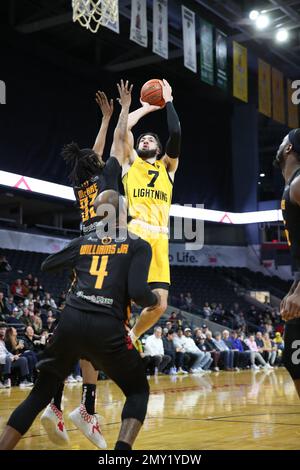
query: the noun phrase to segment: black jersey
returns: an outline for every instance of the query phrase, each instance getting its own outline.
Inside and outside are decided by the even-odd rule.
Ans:
[[[121,167],[118,161],[115,157],[109,157],[104,166],[103,169],[99,169],[99,172],[79,186],[73,188],[75,196],[80,208],[82,221],[82,233],[85,234],[95,230],[96,224],[99,220],[94,209],[94,201],[100,193],[106,190],[113,190],[118,191],[118,180],[121,173]]]
[[[290,186],[296,177],[300,175],[300,169],[298,169],[293,175],[286,185],[282,197],[281,206],[285,227],[286,238],[291,250],[292,259],[293,263],[293,269],[300,272],[300,206],[297,204],[292,202],[290,198]]]
[[[94,233],[77,238],[68,244],[66,248],[56,254],[50,256],[42,263],[42,271],[54,271],[66,268],[73,269],[75,277],[73,283],[66,300],[66,305],[85,311],[92,311],[98,314],[108,313],[126,321],[129,315],[130,298],[138,304],[144,307],[156,304],[156,297],[152,292],[147,284],[148,272],[152,254],[150,245],[145,241],[139,238],[133,239],[128,235],[124,239],[100,238]]]

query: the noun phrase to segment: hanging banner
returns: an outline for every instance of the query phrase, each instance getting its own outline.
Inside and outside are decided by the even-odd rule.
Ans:
[[[272,115],[271,92],[271,68],[269,64],[259,59],[258,64],[259,98],[259,112],[269,117],[273,116]]]
[[[284,95],[283,74],[275,68],[272,68],[272,93],[273,115],[273,119],[285,125],[285,114]]]
[[[111,21],[105,22],[104,26],[109,29],[113,31],[118,34],[120,33],[119,24],[119,1],[116,1],[116,6],[115,21],[113,22]]]
[[[227,37],[224,33],[219,30],[216,30],[216,57],[217,79],[217,86],[227,91],[228,82],[227,71]]]
[[[247,49],[234,41],[233,42],[233,96],[245,102],[248,102],[248,72],[247,53]]]
[[[200,51],[201,73],[201,80],[206,83],[213,85],[214,83],[214,64],[213,45],[214,47],[213,38],[213,26],[209,23],[201,19],[200,22]]]
[[[183,33],[184,55],[184,66],[192,71],[196,73],[197,71],[196,41],[195,18],[195,13],[182,5],[182,23]]]
[[[292,88],[292,80],[288,79],[287,82],[287,89],[288,109],[288,126],[291,128],[298,128],[299,126],[299,105],[293,103],[292,96],[296,90]]]
[[[168,59],[168,0],[154,0],[153,3],[153,52],[161,56],[166,59]]]
[[[147,47],[148,43],[147,18],[147,5],[146,0],[132,0],[131,5],[131,19],[130,40],[135,42],[144,47]]]

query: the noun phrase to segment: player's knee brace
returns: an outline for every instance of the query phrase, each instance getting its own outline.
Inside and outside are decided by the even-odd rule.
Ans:
[[[122,416],[122,420],[128,419],[130,418],[134,418],[143,423],[146,415],[149,396],[149,386],[147,382],[144,388],[138,392],[128,395],[123,409]]]

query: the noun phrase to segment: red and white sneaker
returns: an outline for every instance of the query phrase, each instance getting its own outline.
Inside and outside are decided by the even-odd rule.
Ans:
[[[46,408],[41,417],[41,423],[47,434],[50,440],[57,445],[62,446],[69,444],[69,438],[63,419],[63,413],[51,402]]]
[[[106,449],[107,445],[100,428],[99,419],[100,417],[96,414],[91,415],[87,413],[85,406],[82,404],[68,415],[70,419],[77,428],[96,446],[101,449]]]

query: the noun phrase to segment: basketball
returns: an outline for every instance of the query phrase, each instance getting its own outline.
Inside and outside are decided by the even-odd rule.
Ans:
[[[151,79],[145,83],[141,89],[141,101],[149,103],[150,105],[154,105],[162,107],[164,107],[165,103],[162,92],[162,84],[161,80],[157,79]]]

